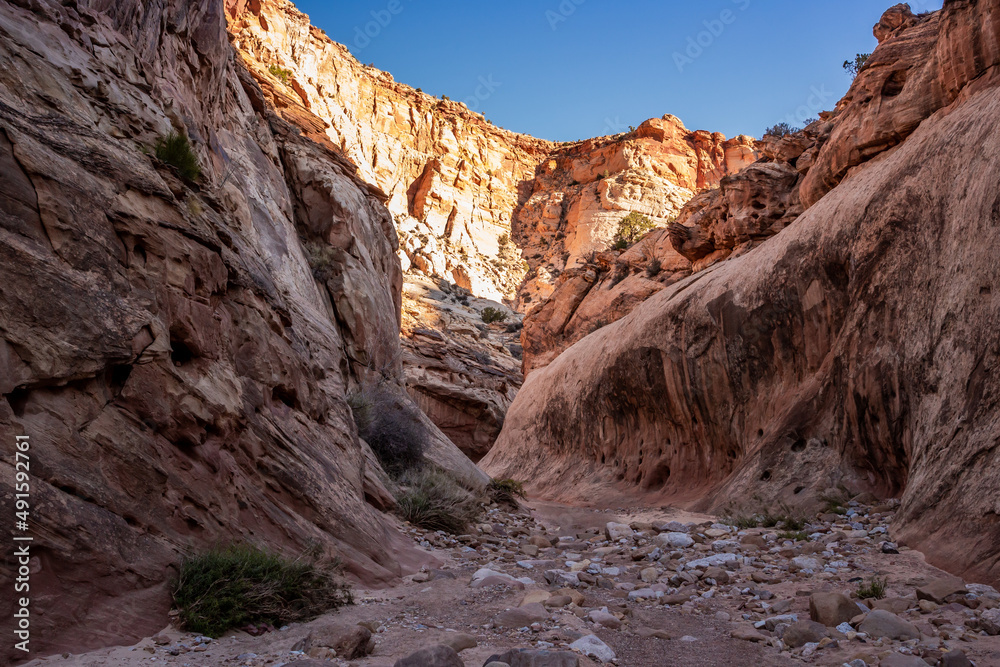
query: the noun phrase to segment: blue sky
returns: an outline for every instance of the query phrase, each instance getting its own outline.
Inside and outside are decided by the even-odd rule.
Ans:
[[[833,107],[851,83],[841,66],[844,60],[876,47],[871,28],[892,1],[840,0],[834,3],[781,0],[537,0],[476,1],[472,0],[356,0],[349,2],[296,0],[296,5],[335,40],[346,45],[359,60],[392,73],[395,79],[436,95],[464,101],[501,127],[552,140],[573,140],[622,131],[649,118],[671,113],[681,118],[689,129],[720,131],[729,136],[744,133],[759,137],[765,128],[779,121],[795,121]],[[911,1],[914,11],[939,10],[942,0]]]

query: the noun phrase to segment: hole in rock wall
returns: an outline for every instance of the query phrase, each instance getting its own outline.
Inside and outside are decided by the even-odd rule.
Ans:
[[[765,470],[761,475],[760,477],[760,481],[767,481],[771,479],[771,473],[769,470]]]

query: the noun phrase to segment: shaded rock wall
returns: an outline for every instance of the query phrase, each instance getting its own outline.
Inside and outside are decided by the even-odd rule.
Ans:
[[[509,412],[504,431],[483,465],[492,474],[527,480],[530,489],[543,497],[582,501],[633,494],[715,510],[737,503],[812,505],[825,490],[838,486],[903,497],[894,528],[901,541],[921,550],[937,565],[994,584],[1000,577],[1000,532],[995,490],[1000,436],[997,375],[1000,305],[995,294],[1000,272],[992,250],[1000,240],[1000,144],[989,121],[1000,114],[996,2],[955,2],[936,14],[913,20],[883,41],[845,99],[827,120],[834,126],[799,190],[803,193],[812,174],[839,174],[840,155],[852,153],[858,136],[883,137],[876,127],[840,133],[840,123],[853,124],[861,111],[890,107],[902,91],[882,103],[859,94],[881,82],[881,90],[896,94],[894,67],[878,67],[899,44],[923,43],[922,60],[913,54],[904,91],[926,115],[897,132],[898,141],[867,157],[779,233],[752,250],[713,265],[653,295],[624,318],[580,340],[543,369],[531,373]],[[948,107],[916,102],[952,90]],[[916,76],[929,66],[941,76]]]
[[[0,440],[30,435],[32,462],[32,605],[33,654],[128,642],[163,628],[170,603],[169,584],[182,553],[241,538],[297,553],[311,545],[343,560],[350,575],[371,585],[393,579],[417,556],[371,503],[384,508],[393,502],[373,469],[371,452],[358,440],[345,394],[375,368],[399,371],[400,269],[392,220],[377,191],[360,180],[353,165],[270,112],[263,92],[234,60],[220,3],[177,0],[66,3],[25,0],[0,6],[0,101]],[[204,171],[198,182],[185,181],[151,154],[155,141],[173,130],[187,133]],[[471,481],[484,476],[444,438],[438,436],[429,455]],[[8,448],[0,461],[3,496],[12,498],[13,456]],[[11,587],[11,563],[3,563],[0,585]],[[0,613],[13,613],[6,596]]]

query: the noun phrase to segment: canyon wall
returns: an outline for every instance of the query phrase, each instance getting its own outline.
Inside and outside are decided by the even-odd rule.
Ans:
[[[1000,116],[1000,14],[996,3],[953,0],[937,13],[915,17],[905,5],[892,8],[875,29],[880,44],[838,107],[801,133],[770,142],[761,161],[736,178],[758,171],[756,196],[727,198],[726,185],[694,201],[667,234],[674,248],[696,262],[721,250],[717,260],[639,303],[629,315],[588,335],[529,377],[508,413],[504,431],[482,464],[491,474],[527,480],[529,491],[543,498],[580,501],[637,496],[704,509],[765,509],[778,503],[815,508],[821,495],[838,487],[902,498],[892,534],[940,566],[992,584],[1000,580],[1000,508],[997,504],[1000,386],[997,379],[1000,269],[992,250],[1000,243],[1000,144],[991,121]],[[747,248],[732,248],[731,231],[741,225],[753,233]]]
[[[621,135],[592,139],[557,151],[538,167],[529,197],[514,213],[514,237],[531,267],[518,296],[518,304],[526,313],[522,342],[524,351],[523,370],[527,373],[546,364],[575,341],[622,316],[651,295],[691,273],[691,262],[673,249],[664,227],[676,219],[687,202],[699,192],[711,192],[757,159],[757,141],[745,135],[728,140],[720,133],[687,130],[678,118],[669,115],[646,121],[635,129]],[[658,228],[625,252],[609,251],[621,220],[631,210],[646,215]],[[654,258],[656,270],[648,270]]]
[[[435,97],[394,80],[390,74],[358,62],[345,47],[332,41],[287,0],[227,1],[230,39],[278,115],[355,162],[362,178],[384,193],[397,229],[407,291],[438,294],[452,289],[447,282],[473,296],[498,302],[464,310],[451,303],[434,313],[442,299],[424,299],[411,326],[404,330],[404,370],[409,391],[432,419],[474,460],[483,455],[496,437],[508,406],[523,380],[509,351],[506,332],[494,327],[465,335],[485,306],[511,305],[510,322],[521,320],[513,311],[531,311],[544,303],[551,309],[562,309],[561,303],[547,303],[565,272],[578,272],[593,250],[606,250],[624,213],[636,209],[665,225],[694,194],[713,186],[755,159],[755,141],[745,136],[729,140],[717,132],[689,131],[673,115],[648,121],[628,133],[560,145],[498,128],[461,103]],[[536,360],[540,345],[548,346],[546,360],[575,339],[573,332],[553,331],[549,322],[539,334],[526,338],[525,357]],[[416,328],[434,332],[450,344],[433,347],[410,333]],[[468,363],[484,353],[492,358],[486,365]],[[672,261],[687,263],[675,252]]]
[[[503,130],[459,102],[440,99],[394,80],[390,74],[359,63],[343,45],[332,42],[287,0],[227,0],[231,38],[249,69],[275,97],[279,114],[290,116],[305,114],[315,119],[315,133],[324,135],[358,166],[360,178],[381,188],[387,195],[387,206],[398,222],[404,268],[440,276],[483,297],[498,301],[513,297],[524,273],[522,266],[501,264],[500,236],[510,233],[510,216],[517,203],[519,186],[533,175],[536,165],[554,148],[551,142]],[[288,74],[276,77],[271,68]],[[483,84],[470,81],[470,89]]]
[[[0,9],[0,188],[0,440],[27,434],[31,444],[31,598],[33,655],[128,642],[164,628],[171,602],[169,588],[182,555],[241,538],[297,555],[309,547],[344,561],[348,575],[370,584],[392,580],[419,556],[380,511],[394,505],[369,447],[358,439],[346,395],[376,369],[401,374],[399,340],[402,275],[394,226],[381,192],[360,179],[353,164],[274,114],[263,91],[233,57],[221,3],[180,0],[63,2],[19,0]],[[202,175],[181,174],[155,157],[157,141],[174,131],[188,135]],[[430,457],[473,485],[486,477],[431,425]],[[3,496],[12,499],[13,455],[8,447],[0,463]],[[11,561],[0,567],[0,586],[12,588]],[[13,599],[6,595],[0,613],[13,614]]]

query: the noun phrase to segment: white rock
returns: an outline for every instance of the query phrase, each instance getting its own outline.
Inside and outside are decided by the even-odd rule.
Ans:
[[[611,662],[617,657],[613,650],[595,635],[587,635],[570,644],[569,648],[585,655],[594,657],[603,662]]]
[[[719,553],[703,558],[694,560],[687,563],[685,567],[689,569],[704,568],[714,566],[720,566],[726,563],[734,562],[740,559],[738,555],[729,553]]]
[[[693,545],[694,541],[688,534],[680,532],[670,532],[668,533],[661,533],[654,538],[654,542],[660,546],[666,548],[671,548],[676,549],[689,547]]]
[[[605,533],[608,540],[613,541],[617,541],[624,538],[630,538],[634,535],[634,531],[626,524],[611,522],[607,522]]]

